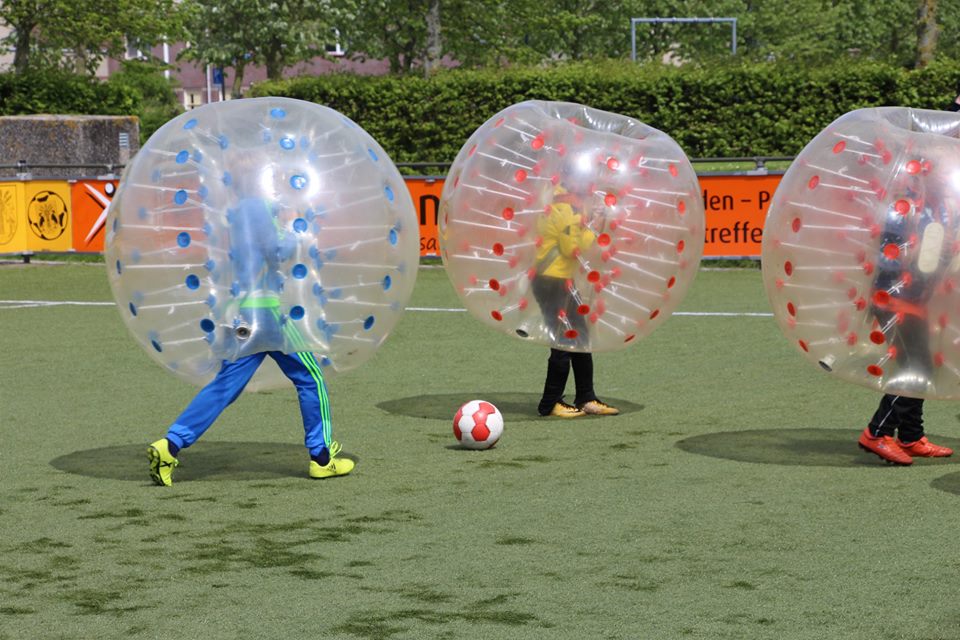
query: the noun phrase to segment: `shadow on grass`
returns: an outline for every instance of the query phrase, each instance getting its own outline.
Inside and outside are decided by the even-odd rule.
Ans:
[[[390,413],[409,417],[445,420],[452,420],[459,407],[472,400],[481,399],[494,404],[503,415],[505,420],[511,422],[541,420],[536,410],[540,399],[540,394],[511,392],[482,392],[473,394],[468,393],[423,395],[390,400],[376,404],[378,408]],[[603,400],[620,409],[622,414],[627,414],[641,411],[645,406],[620,399],[603,396]],[[587,416],[577,420],[600,418],[595,416]]]
[[[856,446],[860,431],[841,429],[810,429],[774,429],[706,434],[683,439],[675,445],[682,450],[701,455],[745,462],[786,465],[844,467],[891,467],[874,455],[862,451]],[[923,459],[916,464],[931,465],[960,464],[960,458],[953,458]],[[960,439],[935,436],[935,442],[955,449],[960,448]]]
[[[259,442],[200,442],[179,454],[180,466],[175,470],[175,483],[194,480],[257,480],[306,476],[309,462],[306,451],[301,445]],[[137,481],[149,481],[146,444],[135,444],[77,451],[56,458],[49,463],[55,468],[73,474],[97,478]],[[356,456],[344,455],[349,458],[356,460]]]
[[[931,482],[931,487],[942,491],[955,494],[960,496],[960,472],[954,472],[935,479]]]

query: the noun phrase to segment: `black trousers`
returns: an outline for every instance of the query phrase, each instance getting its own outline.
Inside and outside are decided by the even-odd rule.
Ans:
[[[579,314],[575,291],[570,290],[566,279],[538,276],[532,282],[532,290],[542,312],[545,323],[553,335],[554,344],[575,347],[585,345],[588,337],[588,328],[584,317]],[[594,389],[592,354],[583,352],[573,352],[551,348],[543,394],[537,410],[542,415],[548,415],[556,403],[562,402],[571,367],[574,374],[576,392],[574,404],[578,405],[597,399]],[[564,332],[572,330],[576,332],[575,336],[567,337]]]
[[[917,441],[924,436],[922,415],[923,411],[923,399],[885,394],[882,399],[877,410],[871,419],[869,425],[870,433],[875,436],[896,436],[902,441],[908,443]]]
[[[869,429],[872,435],[896,436],[902,441],[907,443],[916,441],[923,437],[923,399],[885,394],[869,423]],[[898,370],[913,375],[922,380],[928,379],[932,376],[933,364],[929,349],[929,332],[926,320],[912,315],[905,315],[895,329],[891,342],[897,350],[898,355],[896,359]],[[883,325],[891,322],[895,316],[889,311],[877,310],[876,316]]]
[[[551,348],[543,394],[537,410],[542,415],[548,415],[556,403],[562,401],[571,366],[574,374],[576,392],[574,404],[578,406],[582,404],[596,399],[593,383],[593,367],[592,354],[588,353],[569,352]]]

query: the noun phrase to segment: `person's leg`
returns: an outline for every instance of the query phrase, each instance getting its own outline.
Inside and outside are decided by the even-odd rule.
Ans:
[[[594,388],[593,374],[594,372],[592,354],[588,353],[574,352],[570,354],[575,383],[576,393],[574,405],[580,407],[588,402],[597,400]]]
[[[893,436],[900,424],[900,412],[897,403],[900,397],[888,394],[885,394],[882,398],[877,409],[869,422],[868,427],[871,436],[875,437],[888,436]]]
[[[188,447],[196,442],[211,425],[227,406],[234,402],[256,371],[266,354],[258,353],[243,357],[233,362],[225,361],[216,377],[201,390],[168,429],[167,440],[172,444],[171,453],[175,456],[179,449]]]
[[[896,396],[891,408],[896,417],[898,439],[902,442],[915,442],[924,436],[923,420],[923,400],[904,396]]]
[[[905,315],[897,326],[893,342],[898,354],[897,361],[898,371],[894,380],[898,388],[909,389],[922,394],[931,388],[934,368],[930,348],[930,337],[927,319],[911,315]],[[946,457],[952,455],[952,449],[930,443],[924,434],[923,419],[923,399],[903,396],[897,396],[891,407],[897,424],[897,443],[906,454],[913,457]]]
[[[572,358],[572,366],[574,374],[576,387],[576,395],[575,406],[580,410],[589,415],[613,416],[619,414],[620,410],[598,399],[594,389],[593,378],[593,366],[592,353],[573,353]]]
[[[297,391],[305,435],[304,443],[312,458],[322,458],[329,459],[329,445],[332,440],[332,423],[329,399],[319,364],[313,354],[308,352],[289,354],[271,351],[270,356],[275,360],[282,371],[293,383]]]
[[[900,425],[901,410],[902,404],[897,405],[901,397],[885,394],[866,428],[862,432],[858,440],[858,445],[861,449],[874,454],[886,461],[894,464],[905,465],[912,464],[912,457],[901,448],[893,435],[896,430]]]
[[[305,433],[304,443],[309,453],[311,460],[309,471],[311,478],[325,478],[347,474],[355,467],[352,459],[336,457],[341,449],[340,445],[332,439],[332,422],[329,399],[320,366],[315,356],[309,352],[300,352],[292,354],[285,354],[281,352],[270,352],[270,356],[275,360],[280,368],[296,387]]]
[[[542,397],[538,407],[539,414],[543,416],[550,415],[556,404],[562,403],[570,368],[571,353],[551,348],[548,360],[547,373]]]
[[[923,410],[923,399],[919,399],[900,397],[897,403],[903,403],[900,409],[901,415],[898,433],[898,445],[909,455],[915,457],[950,457],[953,453],[953,449],[931,443],[924,435],[922,414]]]
[[[237,398],[264,358],[264,354],[256,354],[241,358],[234,362],[224,361],[216,377],[201,390],[170,427],[165,437],[148,445],[147,453],[151,478],[158,485],[171,486],[173,470],[180,464],[176,457],[180,450],[193,444],[212,424],[224,409]]]
[[[551,340],[555,341],[563,339],[559,318],[559,313],[564,307],[566,296],[563,279],[541,276],[537,276],[532,281],[531,288],[542,314],[544,325],[547,329]]]

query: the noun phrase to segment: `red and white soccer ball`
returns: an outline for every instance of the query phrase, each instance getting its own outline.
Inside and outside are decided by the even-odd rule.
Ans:
[[[503,432],[503,416],[493,404],[482,400],[473,400],[460,407],[453,420],[453,432],[460,444],[466,448],[478,450],[488,449],[494,446],[500,438]]]

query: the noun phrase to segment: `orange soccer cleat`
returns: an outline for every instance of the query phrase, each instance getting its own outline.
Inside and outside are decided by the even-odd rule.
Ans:
[[[910,443],[904,443],[898,439],[897,442],[900,448],[910,456],[917,457],[948,457],[953,454],[953,450],[947,447],[932,444],[925,436],[914,442]]]
[[[896,439],[891,436],[881,436],[875,437],[870,434],[869,428],[865,428],[861,434],[858,441],[858,446],[865,451],[872,453],[878,456],[889,463],[899,465],[909,465],[913,462],[912,458],[898,443]]]

